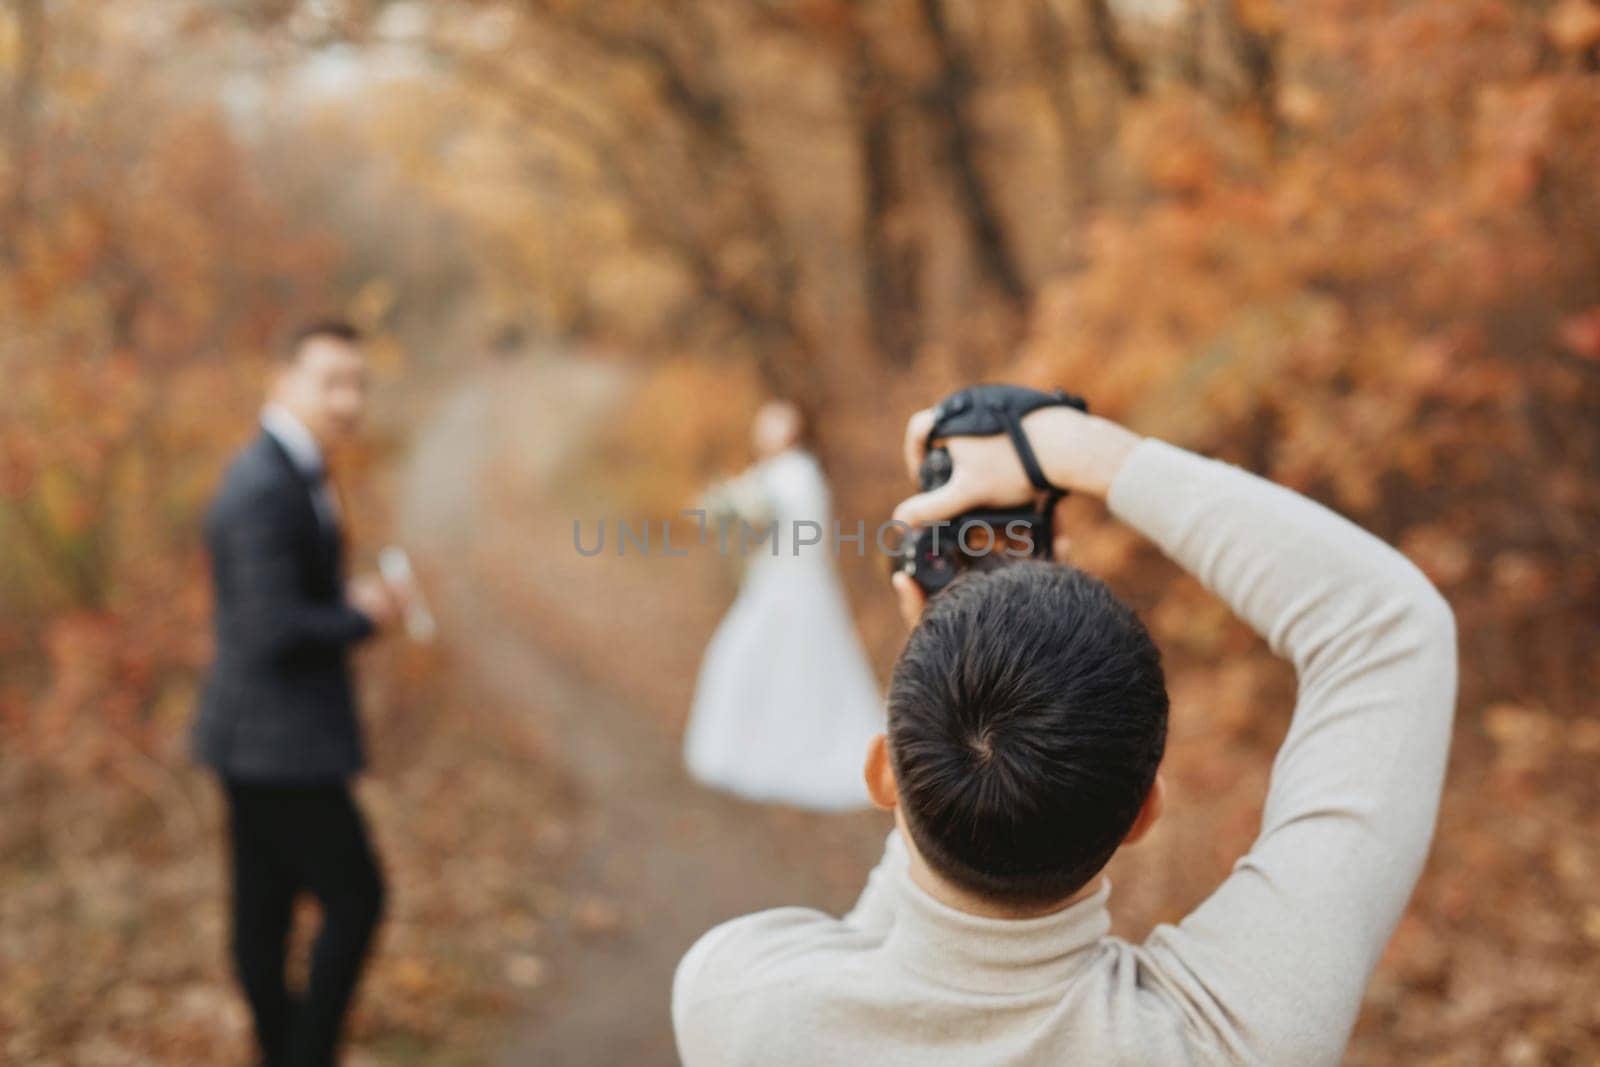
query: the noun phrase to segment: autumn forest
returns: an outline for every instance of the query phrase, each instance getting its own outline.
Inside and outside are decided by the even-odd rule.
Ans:
[[[271,350],[301,321],[336,312],[367,330],[376,384],[368,434],[335,471],[350,504],[353,558],[405,543],[442,623],[437,643],[388,642],[359,656],[374,769],[359,788],[397,889],[351,1025],[348,1063],[673,1063],[664,986],[676,956],[713,921],[781,902],[847,908],[883,836],[875,815],[825,817],[708,801],[678,779],[678,744],[700,654],[735,588],[727,560],[584,559],[571,549],[573,519],[621,516],[673,522],[705,483],[748,464],[750,415],[773,395],[806,411],[837,515],[881,520],[910,489],[898,448],[906,415],[971,380],[1067,387],[1131,428],[1234,462],[1326,503],[1403,550],[1451,602],[1463,667],[1449,773],[1431,858],[1363,1004],[1349,1063],[1579,1064],[1600,1058],[1600,105],[1600,4],[1592,0],[782,0],[0,0],[0,1061],[23,1064],[248,1063],[248,1019],[229,982],[219,800],[186,748],[198,677],[212,650],[200,517],[228,458],[252,433]],[[1166,773],[1181,803],[1147,844],[1114,861],[1117,932],[1134,938],[1194,907],[1252,842],[1294,675],[1216,599],[1096,504],[1068,502],[1074,558],[1135,605],[1162,649],[1173,703]],[[881,680],[904,639],[881,560],[847,554],[840,563],[856,625]]]

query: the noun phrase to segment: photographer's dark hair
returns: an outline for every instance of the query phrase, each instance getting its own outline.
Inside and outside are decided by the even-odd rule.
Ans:
[[[933,868],[959,886],[992,900],[1022,907],[1044,906],[1064,899],[1084,886],[1104,867],[1133,824],[1154,780],[1164,750],[1168,701],[1158,650],[1138,618],[1099,580],[1066,564],[1018,560],[1002,568],[965,574],[931,600],[894,668],[888,696],[890,748],[905,820],[918,849]]]
[[[297,359],[304,345],[311,340],[323,338],[350,344],[361,344],[365,339],[361,330],[349,321],[336,318],[325,318],[312,321],[300,327],[289,337],[288,342],[279,349],[280,358],[285,362],[292,362]]]

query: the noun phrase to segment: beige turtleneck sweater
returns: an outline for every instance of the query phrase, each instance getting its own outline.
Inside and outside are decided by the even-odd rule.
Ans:
[[[944,1066],[1257,1062],[1283,1066],[1339,1061],[1372,970],[1403,909],[1429,847],[1446,760],[1457,684],[1453,615],[1439,594],[1402,555],[1329,510],[1237,468],[1146,439],[1131,455],[1109,491],[1109,507],[1222,598],[1296,668],[1300,690],[1290,729],[1274,764],[1260,835],[1221,886],[1180,924],[1159,926],[1139,945],[1108,936],[1109,883],[1061,912],[1026,920],[983,919],[935,901],[908,877],[905,848],[893,834],[856,907],[841,919],[803,908],[780,908],[724,923],[701,938],[680,963],[672,994],[678,1048],[687,1067],[854,1065]]]

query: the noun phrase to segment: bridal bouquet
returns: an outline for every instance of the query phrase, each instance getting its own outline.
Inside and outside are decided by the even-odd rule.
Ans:
[[[707,512],[708,523],[717,524],[741,520],[753,526],[763,526],[773,517],[771,505],[762,479],[757,471],[751,470],[741,475],[713,483],[704,491],[696,505]]]

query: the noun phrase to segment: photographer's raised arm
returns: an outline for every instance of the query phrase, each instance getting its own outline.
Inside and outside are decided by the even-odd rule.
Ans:
[[[1160,926],[1141,949],[1141,984],[1170,999],[1199,1028],[1216,1036],[1236,1058],[1298,1064],[1336,1058],[1355,1019],[1363,990],[1416,882],[1431,839],[1447,755],[1456,689],[1455,631],[1451,609],[1421,573],[1396,550],[1324,507],[1231,465],[1209,460],[1076,411],[1052,408],[1029,414],[1023,425],[1047,477],[1057,486],[1105,497],[1113,513],[1147,536],[1227,603],[1296,668],[1300,688],[1291,727],[1275,762],[1259,838],[1220,888],[1177,927]],[[1005,437],[950,440],[955,472],[947,486],[906,501],[895,515],[908,522],[929,522],[977,505],[1007,506],[1026,498],[1028,482]],[[906,459],[914,468],[932,415],[915,415],[907,433]]]
[[[1344,1046],[1371,972],[1412,891],[1430,842],[1445,767],[1456,688],[1454,616],[1435,588],[1401,554],[1353,524],[1305,498],[1234,467],[1146,439],[1122,463],[1109,490],[1108,506],[1221,597],[1296,668],[1300,691],[1288,735],[1276,758],[1259,837],[1220,888],[1177,927],[1159,926],[1144,945],[1156,982],[1241,1055],[1282,1063],[1316,1062]]]

